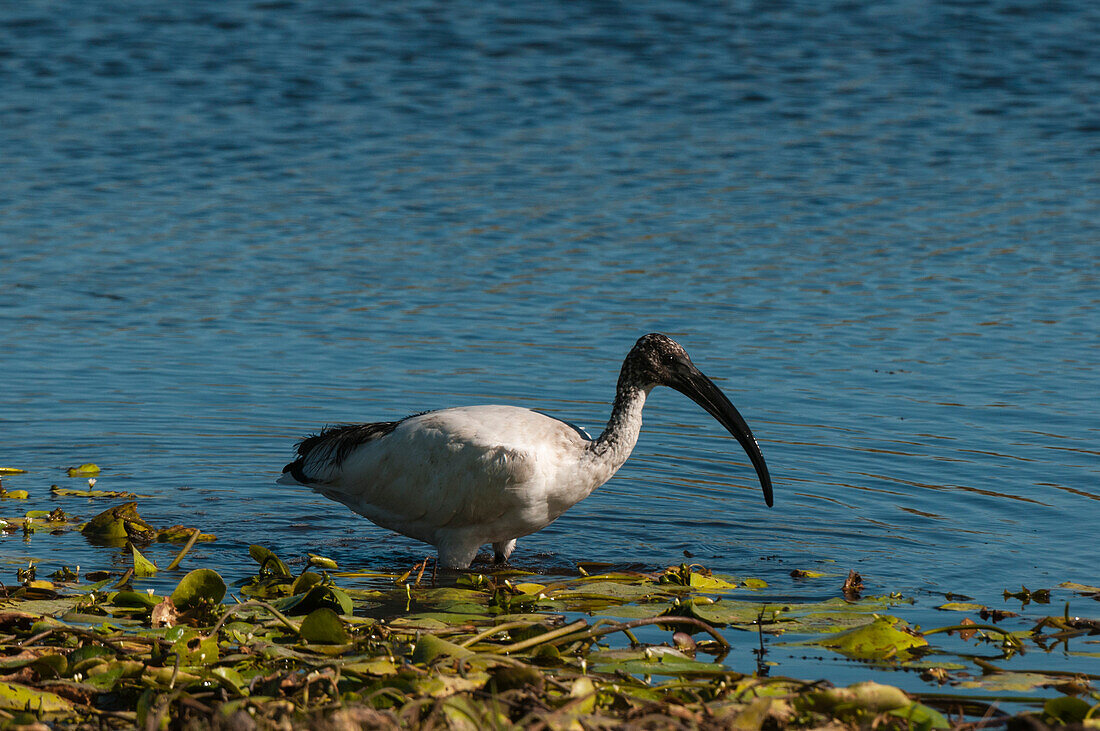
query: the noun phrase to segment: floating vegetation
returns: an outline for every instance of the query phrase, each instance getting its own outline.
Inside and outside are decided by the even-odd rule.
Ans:
[[[70,477],[93,477],[99,474],[101,470],[99,466],[93,463],[85,463],[78,466],[67,467],[66,473]]]
[[[137,513],[137,502],[129,502],[122,505],[110,508],[97,515],[80,527],[80,531],[85,537],[109,545],[125,545],[126,543],[143,545],[155,542],[176,542],[191,541],[194,531],[181,525],[161,529],[157,529],[150,525]],[[201,541],[213,541],[217,537],[207,534],[198,534],[195,539]]]
[[[59,497],[85,497],[92,498],[101,497],[125,499],[133,499],[139,497],[144,497],[131,492],[96,489],[93,489],[96,482],[95,478],[88,479],[88,488],[84,489],[64,488],[56,484],[51,485],[50,491],[52,496]]]
[[[671,728],[948,728],[966,718],[1002,724],[1008,716],[995,701],[1039,689],[1059,695],[1035,699],[1031,715],[1045,723],[1099,723],[1100,705],[1089,676],[1006,670],[995,663],[1032,646],[1100,633],[1100,621],[1067,616],[1039,618],[1029,630],[966,622],[922,631],[889,613],[911,601],[895,594],[797,604],[759,598],[764,581],[715,574],[698,565],[681,565],[656,573],[611,570],[552,580],[518,571],[434,577],[426,562],[400,574],[335,573],[336,562],[311,553],[297,572],[271,550],[256,544],[249,549],[256,573],[230,586],[211,568],[192,569],[167,596],[134,587],[134,580],[155,570],[134,543],[157,534],[128,503],[95,516],[83,529],[125,540],[132,566],[122,577],[97,575],[94,583],[77,586],[78,572],[56,573],[53,581],[37,579],[33,565],[19,572],[19,585],[0,590],[0,717],[12,726],[41,720],[59,728],[91,723],[99,728],[237,727],[598,728],[629,726]],[[890,685],[867,681],[841,687],[768,675],[767,645],[812,647],[886,668],[917,670],[930,682],[955,686],[961,693],[908,694]],[[983,657],[954,654],[934,644],[946,636],[987,647]],[[728,638],[740,633],[761,650],[735,649]],[[370,589],[340,585],[352,577],[366,578]],[[1076,584],[1066,591],[1092,590]]]
[[[1051,589],[1004,591],[1017,613],[948,593],[934,605],[945,626],[923,629],[900,618],[914,599],[896,594],[871,595],[857,573],[790,572],[794,582],[831,587],[831,599],[790,602],[758,577],[715,574],[700,564],[684,564],[656,572],[627,571],[600,564],[580,564],[577,577],[546,577],[516,570],[438,575],[427,560],[404,572],[341,572],[333,559],[313,552],[286,562],[268,547],[251,545],[254,573],[229,585],[220,573],[204,566],[184,573],[177,570],[196,542],[216,539],[192,526],[151,526],[130,500],[82,520],[59,507],[0,520],[0,531],[32,536],[78,532],[91,543],[119,550],[113,573],[61,567],[46,576],[33,561],[14,568],[16,584],[0,588],[0,727],[45,723],[53,727],[142,728],[215,727],[605,728],[620,727],[778,729],[815,727],[936,729],[969,724],[1002,725],[1011,717],[999,704],[1007,702],[1039,722],[1100,728],[1100,695],[1092,688],[1098,676],[1023,666],[1020,658],[1032,651],[1099,657],[1100,620],[1047,609],[1065,596],[1083,603],[1100,597],[1100,586],[1067,582]],[[930,688],[914,694],[874,681],[834,687],[829,682],[772,676],[781,653],[815,653],[882,671],[912,671]],[[160,568],[142,552],[157,541],[183,544],[173,562]],[[52,489],[53,498],[101,497],[92,476],[86,490]]]

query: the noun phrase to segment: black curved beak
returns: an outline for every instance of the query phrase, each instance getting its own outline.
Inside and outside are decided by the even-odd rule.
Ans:
[[[747,423],[720,389],[706,376],[691,364],[685,364],[673,376],[668,385],[692,399],[720,423],[738,440],[748,455],[758,475],[766,503],[770,508],[773,504],[773,493],[769,472],[758,444]]]

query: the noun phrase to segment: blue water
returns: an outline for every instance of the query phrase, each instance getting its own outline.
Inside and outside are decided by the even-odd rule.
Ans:
[[[319,551],[349,568],[404,568],[429,553],[423,545],[390,533],[307,491],[273,485],[297,438],[330,422],[387,420],[425,409],[495,401],[537,408],[599,432],[622,358],[638,335],[657,329],[678,338],[752,424],[775,478],[776,508],[767,510],[741,448],[689,400],[667,389],[653,393],[637,451],[615,479],[543,532],[521,540],[513,563],[544,572],[591,560],[659,567],[684,560],[684,551],[716,570],[760,576],[792,594],[791,568],[858,569],[872,591],[962,592],[992,603],[1004,588],[1098,581],[1100,281],[1100,6],[1087,2],[672,3],[310,3],[266,2],[119,3],[28,2],[0,8],[0,465],[31,470],[3,484],[32,492],[29,503],[0,502],[0,516],[57,505],[86,518],[112,503],[48,497],[64,466],[93,460],[104,468],[97,487],[138,492],[149,522],[196,524],[220,537],[194,556],[236,578],[251,571],[245,546],[260,541],[288,557]],[[0,537],[6,582],[17,564],[127,565],[129,558],[72,536]],[[152,546],[151,557],[166,562],[176,549]]]

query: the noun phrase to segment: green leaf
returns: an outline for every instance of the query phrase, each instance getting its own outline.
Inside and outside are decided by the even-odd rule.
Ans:
[[[317,555],[312,553],[308,553],[308,566],[317,566],[317,567],[328,570],[337,570],[338,568],[337,562],[333,559]]]
[[[806,698],[816,710],[827,713],[850,712],[857,709],[874,714],[902,708],[908,708],[911,702],[904,692],[895,687],[868,681],[852,684],[845,688],[830,688],[809,693]]]
[[[304,594],[324,580],[321,575],[311,571],[305,571],[292,582],[290,589],[292,595]]]
[[[69,477],[91,477],[99,474],[101,470],[95,463],[85,463],[78,466],[67,468],[66,472]]]
[[[161,529],[156,532],[156,541],[163,543],[185,543],[189,542],[194,534],[195,528],[180,525],[173,526]],[[194,539],[198,542],[211,542],[216,540],[216,535],[201,533]]]
[[[1100,587],[1096,586],[1067,581],[1058,585],[1058,588],[1064,588],[1075,592],[1089,594],[1100,593]]]
[[[1011,691],[1010,692],[1030,691],[1043,686],[1052,685],[1065,681],[1064,677],[1048,675],[1030,672],[995,672],[976,679],[963,681],[958,684],[960,688],[977,688],[997,692]]]
[[[301,637],[307,642],[321,644],[346,644],[349,640],[349,636],[339,616],[331,608],[323,607],[314,610],[304,619],[300,628]]]
[[[812,570],[808,570],[796,569],[791,572],[791,576],[794,578],[821,578],[826,576],[829,574]]]
[[[474,654],[471,650],[433,635],[425,634],[420,637],[412,653],[411,659],[415,663],[422,663],[426,664],[441,656],[460,658],[468,657]]]
[[[73,711],[73,704],[64,698],[51,692],[38,690],[19,684],[0,681],[0,709],[14,712],[27,711],[46,714],[59,713],[67,713]]]
[[[254,544],[249,546],[249,554],[261,567],[261,572],[270,575],[290,578],[292,575],[286,564],[281,560],[271,551],[265,547],[257,544]]]
[[[712,575],[705,575],[701,573],[691,573],[689,581],[689,586],[699,591],[716,592],[728,592],[736,590],[739,585],[735,582],[727,581]]]
[[[139,497],[149,497],[144,495],[138,495],[132,492],[124,491],[117,491],[97,489],[83,489],[65,488],[55,484],[50,489],[52,495],[58,497],[84,497],[88,498],[97,497],[103,497],[121,499],[133,499]]]
[[[748,625],[756,621],[764,606],[756,603],[729,600],[725,599],[708,604],[704,603],[690,602],[679,610],[688,609],[691,615],[710,624],[721,625],[735,624]],[[769,619],[769,612],[764,612],[765,622]],[[678,608],[672,608],[671,613],[676,614]]]
[[[123,539],[151,541],[155,536],[155,529],[143,520],[137,512],[137,502],[129,502],[122,505],[110,508],[92,518],[81,530],[82,534],[91,538],[111,540]]]
[[[99,657],[114,657],[115,653],[107,647],[93,644],[87,644],[73,650],[68,657],[68,662],[71,670],[75,670],[79,664],[88,660]]]
[[[656,646],[640,649],[612,650],[590,654],[589,661],[591,669],[598,673],[613,673],[617,672],[640,675],[693,676],[723,675],[729,673],[728,669],[719,663],[698,661],[689,657],[678,650],[667,647]]]
[[[137,577],[150,577],[155,576],[157,572],[157,568],[155,564],[144,557],[131,542],[132,556],[133,554],[134,574]]]
[[[124,590],[116,593],[112,598],[111,602],[114,606],[127,607],[136,607],[150,609],[157,605],[161,601],[158,597],[144,592],[140,592]]]
[[[362,677],[367,676],[385,676],[394,675],[398,672],[397,667],[391,659],[387,657],[376,657],[365,660],[357,661],[341,666],[341,671]]]
[[[1043,714],[1049,722],[1053,721],[1060,724],[1082,723],[1091,709],[1089,703],[1079,698],[1067,696],[1048,699],[1044,704]]]
[[[934,608],[939,610],[952,611],[979,612],[985,608],[985,606],[981,604],[961,602],[949,602]]]
[[[340,614],[350,615],[353,611],[353,604],[351,599],[344,591],[334,586],[317,584],[304,593],[284,598],[275,602],[274,606],[285,613],[298,616],[309,614],[319,608],[328,608]]]
[[[236,696],[241,697],[247,695],[246,689],[247,683],[239,672],[231,667],[223,666],[218,666],[211,669],[211,675],[224,687]]]
[[[905,626],[901,620],[887,616],[879,616],[872,622],[852,629],[799,644],[815,644],[834,650],[851,658],[867,660],[883,660],[897,657],[906,658],[910,649],[928,645],[927,641],[922,637],[899,629],[898,625]]]
[[[554,599],[564,600],[587,599],[595,599],[606,600],[618,603],[622,603],[647,599],[652,597],[665,598],[669,596],[664,589],[654,584],[644,585],[629,584],[607,581],[591,581],[579,584],[575,587],[547,592]]]
[[[172,643],[170,651],[178,655],[181,666],[201,666],[212,665],[219,660],[219,650],[217,637],[203,637],[193,629],[181,626],[170,628],[165,634],[165,639]]]
[[[212,604],[219,604],[226,594],[226,585],[218,573],[210,569],[197,569],[187,574],[179,583],[170,598],[175,606],[183,611],[193,608],[204,602]]]
[[[914,702],[907,707],[894,709],[886,712],[891,716],[896,716],[909,722],[909,728],[913,731],[932,731],[932,729],[947,729],[952,728],[952,724],[948,723],[941,712],[927,706]]]

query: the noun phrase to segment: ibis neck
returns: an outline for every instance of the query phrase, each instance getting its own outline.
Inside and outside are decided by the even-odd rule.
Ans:
[[[649,389],[644,389],[632,384],[625,384],[620,381],[607,427],[598,438],[591,443],[590,448],[595,458],[604,463],[614,472],[627,460],[638,439],[642,423],[642,412]]]

